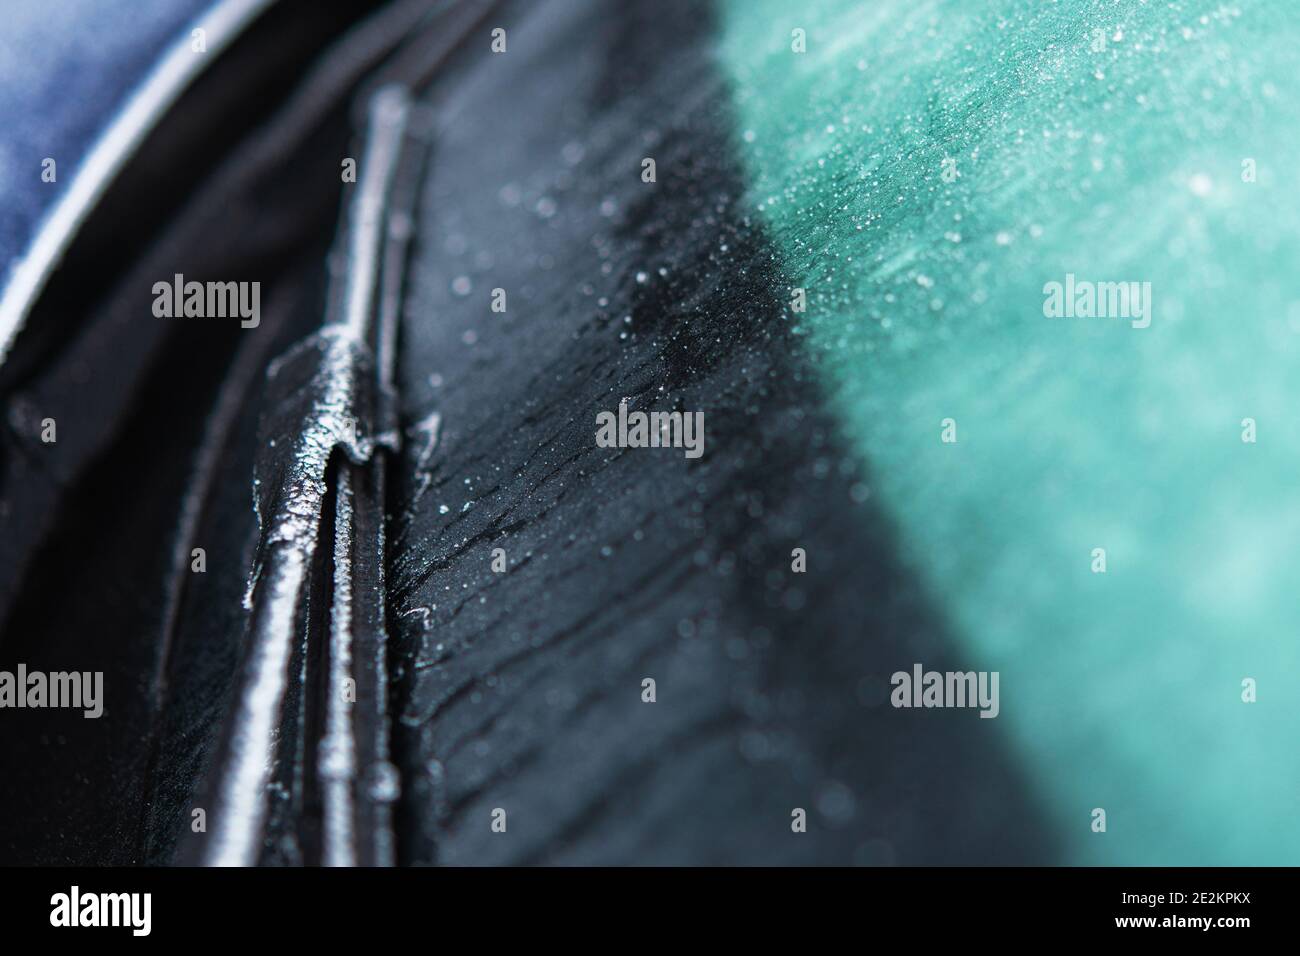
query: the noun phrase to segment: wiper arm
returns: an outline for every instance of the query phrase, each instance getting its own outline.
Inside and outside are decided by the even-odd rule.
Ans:
[[[221,736],[209,785],[209,833],[193,836],[199,861],[213,865],[254,865],[262,860],[271,821],[285,802],[300,830],[301,854],[327,864],[391,864],[393,849],[389,808],[399,785],[389,757],[383,575],[385,451],[398,443],[393,371],[396,322],[421,145],[407,135],[411,106],[405,87],[388,85],[371,98],[359,182],[342,231],[342,266],[331,280],[330,318],[321,330],[292,347],[271,366],[254,486],[261,534],[245,604],[249,611],[244,663],[237,681],[235,703]],[[318,817],[319,834],[306,822]]]

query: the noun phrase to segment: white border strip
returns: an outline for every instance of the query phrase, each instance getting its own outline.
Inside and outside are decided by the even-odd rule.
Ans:
[[[4,361],[12,342],[24,324],[30,310],[76,234],[118,172],[185,89],[225,47],[244,30],[251,21],[278,0],[223,0],[188,26],[179,41],[138,88],[89,153],[68,190],[45,219],[24,256],[13,266],[0,300],[0,364]],[[192,30],[200,27],[206,31],[206,53],[196,53],[191,48]]]

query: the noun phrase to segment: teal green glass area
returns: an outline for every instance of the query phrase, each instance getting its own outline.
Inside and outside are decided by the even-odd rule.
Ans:
[[[792,286],[806,289],[807,311],[789,316],[853,444],[871,469],[871,494],[897,525],[905,556],[945,614],[967,668],[1001,671],[1001,715],[982,729],[1009,739],[1076,864],[1300,864],[1300,276],[1300,9],[1292,2],[1048,2],[1044,0],[725,0],[718,55],[733,92],[751,207],[769,228]],[[1119,286],[1103,287],[1101,308],[1086,309],[1084,283],[1150,283],[1150,300],[1123,317]],[[1072,283],[1074,316],[1045,316],[1049,282]],[[1092,832],[1093,808],[1106,810],[1106,833]],[[1256,681],[1257,702],[1243,702],[1244,679]],[[956,442],[942,442],[944,419],[954,421]]]

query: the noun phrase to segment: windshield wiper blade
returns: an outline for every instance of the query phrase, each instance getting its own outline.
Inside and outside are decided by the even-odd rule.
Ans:
[[[384,452],[396,448],[398,432],[392,370],[398,303],[421,145],[407,134],[412,105],[404,86],[387,86],[371,97],[359,179],[342,234],[341,267],[331,279],[330,318],[321,329],[290,349],[271,365],[254,486],[261,535],[245,602],[248,612],[245,657],[207,787],[208,833],[192,835],[192,858],[209,865],[254,865],[262,861],[277,830],[297,863],[392,864],[393,846],[389,808],[399,785],[389,757],[383,585]]]

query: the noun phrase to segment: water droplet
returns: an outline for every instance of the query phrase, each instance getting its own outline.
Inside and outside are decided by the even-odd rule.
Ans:
[[[351,776],[353,765],[351,750],[347,736],[338,736],[331,734],[321,741],[319,753],[320,771],[322,776],[328,780],[343,780]]]
[[[391,762],[383,761],[374,764],[370,767],[369,774],[370,779],[368,790],[369,796],[375,801],[385,803],[393,803],[400,795],[400,777],[397,769]]]

